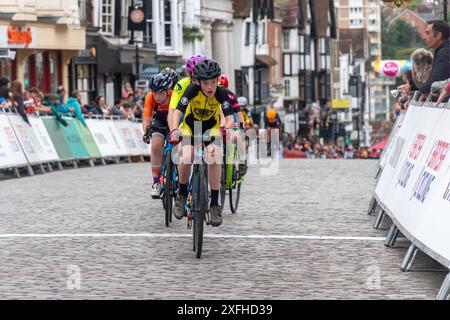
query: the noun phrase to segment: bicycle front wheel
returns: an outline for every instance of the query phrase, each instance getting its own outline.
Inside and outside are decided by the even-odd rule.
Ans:
[[[226,163],[223,163],[221,169],[221,180],[219,193],[220,199],[219,198],[219,203],[221,210],[222,213],[223,211],[224,206],[225,202],[226,194],[227,172],[226,170],[227,166]]]
[[[193,188],[194,193],[193,197],[194,201],[194,216],[193,229],[194,249],[197,259],[201,257],[203,241],[203,233],[205,217],[207,209],[208,201],[208,191],[207,176],[206,172],[205,165],[196,165],[194,169],[194,184]]]

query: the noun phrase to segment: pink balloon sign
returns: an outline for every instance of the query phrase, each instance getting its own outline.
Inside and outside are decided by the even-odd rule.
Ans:
[[[389,61],[385,63],[382,70],[384,75],[388,77],[394,77],[399,73],[400,69],[400,67],[397,62],[391,61]]]

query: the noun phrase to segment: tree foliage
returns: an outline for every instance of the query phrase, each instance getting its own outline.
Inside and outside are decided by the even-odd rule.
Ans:
[[[423,41],[416,29],[409,23],[399,19],[389,25],[385,17],[382,13],[382,33],[383,55],[383,59],[394,59],[398,60],[409,59],[411,53],[416,49],[424,46]]]

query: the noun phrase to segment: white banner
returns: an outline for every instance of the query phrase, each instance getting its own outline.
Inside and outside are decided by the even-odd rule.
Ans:
[[[28,127],[29,129],[30,136],[32,140],[34,145],[37,146],[38,154],[42,162],[51,162],[60,160],[53,144],[44,124],[40,118],[33,116],[28,116],[29,120],[32,126],[33,127]]]
[[[43,149],[39,142],[37,141],[36,137],[30,134],[29,125],[23,121],[23,120],[19,115],[15,114],[8,114],[8,118],[12,126],[27,160],[31,164],[38,164],[43,163],[38,155],[43,153]]]
[[[133,133],[133,129],[132,122],[131,122],[127,120],[117,120],[113,122],[121,139],[125,145],[129,155],[135,156],[143,154],[139,147],[138,143]]]
[[[389,157],[393,145],[393,141],[395,141],[397,137],[399,129],[400,128],[406,114],[406,113],[402,112],[400,116],[397,117],[395,122],[391,130],[391,132],[387,141],[384,149],[381,155],[380,156],[379,165],[381,168],[385,168],[386,161]]]
[[[102,157],[127,156],[127,151],[123,143],[118,142],[120,139],[117,133],[111,120],[93,119],[86,119],[87,125],[98,147]]]
[[[390,215],[403,232],[422,245],[422,249],[434,258],[450,268],[450,157],[449,153],[450,147],[450,109],[410,106],[394,141],[375,191],[377,197],[383,206],[388,209]]]
[[[131,128],[132,126],[132,131],[139,148],[141,150],[141,154],[144,156],[150,156],[151,150],[150,148],[151,144],[146,144],[143,140],[144,131],[143,130],[142,123],[133,122]]]
[[[22,166],[27,165],[27,161],[25,157],[12,127],[10,123],[6,114],[0,113],[0,168],[8,168],[18,166]]]

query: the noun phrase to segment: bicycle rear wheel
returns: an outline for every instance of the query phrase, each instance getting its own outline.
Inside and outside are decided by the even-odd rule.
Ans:
[[[196,165],[194,168],[194,174],[193,179],[194,183],[193,188],[194,193],[193,197],[194,203],[194,214],[193,229],[194,249],[197,259],[201,257],[203,242],[203,233],[205,217],[207,209],[208,190],[207,187],[207,176],[204,163],[201,165]]]
[[[172,198],[173,190],[173,170],[172,166],[173,166],[171,159],[171,152],[167,152],[164,160],[165,162],[165,179],[164,194],[163,198],[165,211],[165,224],[168,228],[171,221],[172,212],[173,208],[173,196]]]

